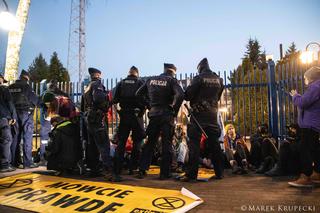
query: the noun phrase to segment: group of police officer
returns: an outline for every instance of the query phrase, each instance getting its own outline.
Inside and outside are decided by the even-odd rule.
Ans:
[[[92,174],[98,174],[102,171],[100,161],[110,181],[122,181],[120,174],[123,166],[126,142],[131,131],[133,142],[133,149],[129,166],[129,174],[133,174],[133,170],[138,169],[137,178],[144,178],[150,165],[155,145],[161,136],[161,147],[160,180],[171,178],[172,142],[175,126],[175,120],[183,100],[189,101],[192,113],[187,129],[189,140],[188,144],[189,150],[189,159],[187,163],[185,176],[180,177],[180,181],[196,181],[198,172],[198,161],[200,153],[200,141],[202,133],[207,136],[210,157],[214,165],[216,179],[221,179],[223,175],[223,158],[218,139],[220,135],[220,129],[217,122],[218,103],[224,87],[222,79],[210,69],[207,59],[203,58],[197,67],[199,74],[193,78],[191,83],[184,92],[175,77],[177,68],[172,64],[164,63],[164,72],[158,76],[150,77],[145,81],[139,78],[139,70],[134,66],[130,68],[128,76],[117,84],[112,101],[101,80],[101,71],[94,68],[89,68],[91,81],[85,90],[81,100],[81,110],[84,115],[81,137],[85,142],[85,163]],[[15,167],[30,168],[36,167],[32,159],[33,115],[35,107],[42,105],[41,99],[35,94],[28,83],[30,76],[28,72],[22,70],[19,80],[7,87],[3,85],[7,81],[0,75],[0,111],[1,115],[0,126],[0,172],[14,171]],[[110,156],[110,146],[108,134],[107,110],[114,104],[119,104],[120,108],[118,112],[120,117],[118,136],[119,139],[113,160]],[[143,115],[148,108],[149,124],[145,132],[143,124]],[[21,138],[23,141],[23,157],[21,160],[20,145]],[[141,151],[141,142],[146,138]]]
[[[33,168],[37,167],[32,158],[32,144],[34,125],[33,116],[35,107],[40,106],[41,102],[39,98],[34,92],[28,83],[30,79],[30,74],[23,69],[19,79],[8,87],[3,84],[8,83],[1,74],[0,77],[0,164],[0,172],[8,172],[13,171],[17,168]],[[21,153],[20,144],[23,140],[22,149],[23,154]]]
[[[222,79],[210,69],[207,59],[203,58],[197,67],[199,75],[195,76],[184,92],[175,77],[177,68],[172,64],[164,64],[164,72],[158,76],[150,77],[145,81],[139,79],[139,71],[135,66],[131,67],[128,76],[117,84],[112,101],[101,81],[101,71],[94,68],[89,68],[91,80],[82,97],[81,109],[85,116],[85,126],[87,142],[87,151],[86,162],[92,173],[99,172],[99,156],[101,156],[104,168],[108,175],[108,179],[117,182],[123,180],[120,176],[123,164],[126,141],[131,131],[134,146],[129,167],[129,173],[133,175],[133,170],[138,168],[137,178],[144,178],[149,167],[156,142],[161,136],[162,148],[162,154],[160,166],[160,180],[171,178],[172,139],[175,127],[175,120],[183,100],[190,101],[190,106],[192,110],[192,116],[187,128],[188,135],[189,159],[186,165],[186,174],[180,178],[181,181],[190,182],[196,181],[197,177],[200,151],[200,140],[203,133],[207,136],[210,157],[214,165],[215,179],[221,179],[223,175],[223,156],[218,139],[221,131],[217,122],[218,103],[224,87]],[[112,163],[109,153],[110,147],[107,133],[106,110],[113,104],[120,104],[118,112],[120,117],[119,132],[119,140]],[[149,124],[145,132],[143,125],[143,115],[148,108]],[[139,153],[141,141],[147,136],[140,155]]]

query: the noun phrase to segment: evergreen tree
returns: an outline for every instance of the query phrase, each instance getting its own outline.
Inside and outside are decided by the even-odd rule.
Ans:
[[[258,68],[261,69],[265,69],[267,66],[266,60],[265,58],[266,54],[264,50],[262,53],[261,49],[261,45],[260,45],[258,40],[250,38],[248,41],[248,45],[247,43],[246,48],[247,49],[245,53],[243,61],[244,60],[249,59],[249,60],[253,66]],[[244,68],[249,68],[247,67],[246,67]]]
[[[254,65],[258,65],[256,64],[258,63],[261,51],[260,49],[261,47],[258,41],[255,39],[250,38],[248,41],[248,44],[246,46],[247,49],[245,53],[245,58],[249,58],[251,63]]]
[[[297,53],[298,52],[296,46],[297,45],[293,42],[292,42],[288,49],[289,50],[287,50],[285,55],[287,56],[291,56]]]
[[[34,82],[39,82],[42,80],[47,78],[49,73],[49,69],[48,65],[46,61],[40,52],[39,56],[36,57],[31,65],[29,66],[28,71],[29,72],[31,76],[31,80]]]
[[[49,80],[54,79],[58,81],[59,82],[68,82],[70,81],[70,77],[68,71],[64,68],[62,63],[60,61],[56,52],[54,52],[52,56],[51,55],[49,70],[49,74],[48,78]]]

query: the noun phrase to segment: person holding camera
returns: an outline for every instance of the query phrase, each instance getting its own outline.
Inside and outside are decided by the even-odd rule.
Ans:
[[[320,132],[320,67],[312,67],[306,71],[304,75],[304,79],[307,89],[303,95],[298,94],[296,90],[292,90],[290,94],[291,94],[294,105],[298,107],[298,124],[301,129],[301,138],[300,155],[301,165],[300,176],[297,180],[289,182],[288,184],[295,187],[312,187],[316,183],[320,183],[320,144],[319,140]]]

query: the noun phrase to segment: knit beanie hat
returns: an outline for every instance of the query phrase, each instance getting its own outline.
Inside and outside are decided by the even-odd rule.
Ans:
[[[315,81],[320,80],[320,67],[316,66],[314,66],[312,67],[305,72],[304,77],[307,78],[310,83],[314,82]]]

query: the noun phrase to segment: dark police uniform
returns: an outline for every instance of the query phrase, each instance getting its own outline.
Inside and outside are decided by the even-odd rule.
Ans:
[[[174,118],[178,112],[183,100],[183,91],[175,78],[174,78],[171,70],[176,70],[175,66],[171,64],[165,64],[165,73],[161,74],[161,75],[149,78],[143,86],[137,91],[137,95],[140,96],[146,95],[149,102],[149,113],[148,115],[150,119],[147,130],[148,142],[143,146],[139,169],[139,176],[141,179],[145,175],[145,171],[149,167],[153,152],[154,147],[160,135],[162,139],[162,155],[160,167],[160,178],[163,179],[170,177],[170,169],[172,158],[172,139],[174,131]]]
[[[23,75],[29,76],[29,73],[23,70],[22,71],[19,80],[9,86],[9,90],[13,98],[13,102],[15,106],[17,113],[17,120],[13,143],[11,144],[12,164],[17,167],[19,164],[20,149],[19,149],[21,138],[23,139],[23,164],[24,168],[31,167],[33,166],[32,155],[32,144],[34,127],[34,123],[33,119],[34,111],[35,106],[39,106],[41,102],[40,101],[39,97],[35,94],[25,78],[23,78]]]
[[[121,108],[119,112],[120,120],[119,128],[118,132],[119,136],[119,142],[115,152],[114,163],[114,171],[117,176],[121,173],[122,163],[124,160],[124,155],[126,143],[131,130],[132,132],[133,148],[129,164],[129,170],[132,174],[132,170],[137,168],[138,160],[142,141],[145,136],[143,121],[143,116],[145,109],[146,103],[142,97],[137,97],[136,94],[137,90],[142,86],[144,82],[136,76],[128,74],[128,77],[121,81],[116,87],[115,94],[113,99],[113,103],[115,104],[119,103]],[[133,67],[129,70],[131,71],[138,72],[137,68]]]
[[[87,133],[87,142],[86,153],[87,157],[86,160],[87,166],[91,169],[92,173],[97,173],[99,169],[99,153],[101,156],[102,162],[104,169],[109,170],[111,165],[110,151],[110,147],[109,138],[107,133],[108,129],[107,123],[105,122],[106,114],[109,105],[109,101],[106,90],[100,79],[92,79],[84,93],[82,97],[81,104],[81,111],[85,113],[86,118],[85,121]],[[89,68],[90,75],[96,72],[100,73],[102,72],[94,68]]]
[[[12,101],[12,97],[10,93],[8,88],[4,85],[0,85],[0,170],[4,172],[7,171],[12,171],[14,170],[10,167],[11,159],[10,147],[12,143],[13,138],[12,140],[11,128],[9,122],[9,121],[14,119],[15,121],[17,118],[16,111]],[[0,75],[1,79],[2,78],[4,76]],[[4,80],[3,78],[4,82],[7,82]]]
[[[218,139],[221,131],[218,124],[217,119],[218,103],[224,87],[223,84],[223,80],[215,73],[210,70],[207,59],[205,58],[198,64],[199,75],[195,76],[191,83],[187,88],[185,92],[185,100],[189,101],[194,115],[208,136],[208,150],[214,166],[215,173],[217,178],[221,178],[223,174],[223,156]],[[186,177],[190,180],[196,180],[198,172],[198,162],[200,151],[200,147],[199,145],[202,133],[191,117],[190,123],[188,126],[188,134],[189,140],[188,144],[189,150],[189,159],[187,165]]]

